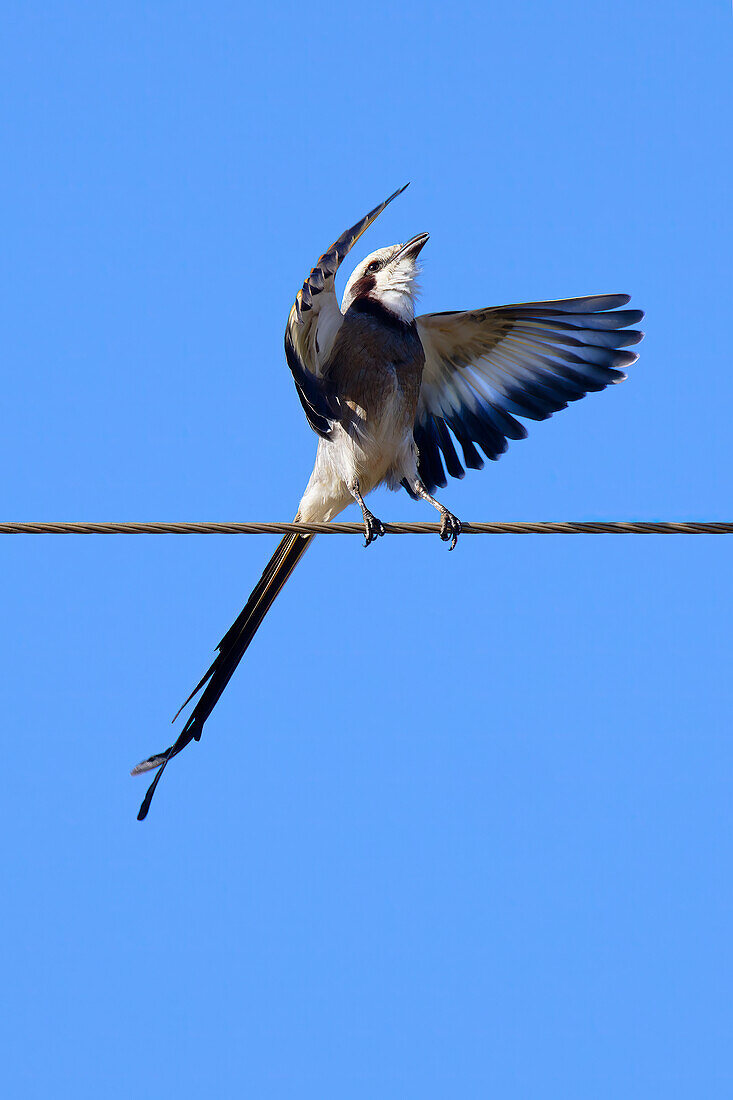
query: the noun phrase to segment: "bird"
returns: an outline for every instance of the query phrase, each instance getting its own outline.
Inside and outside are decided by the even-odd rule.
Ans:
[[[432,494],[447,485],[446,472],[455,479],[504,453],[510,440],[522,440],[528,433],[519,418],[541,421],[591,392],[622,381],[638,354],[627,350],[644,336],[634,327],[644,316],[639,309],[624,309],[631,297],[618,293],[416,315],[420,255],[430,236],[423,231],[404,243],[381,248],[368,255],[349,277],[339,306],[334,277],[351,249],[389,204],[407,188],[403,186],[342,234],[315,264],[296,297],[285,330],[285,357],[308,423],[318,437],[315,464],[296,513],[295,523],[327,523],[354,501],[362,511],[366,547],[384,534],[384,526],[365,504],[365,497],[380,484],[431,504],[440,514],[439,536],[454,549],[461,531],[460,521]],[[220,641],[214,660],[174,718],[199,696],[176,741],[167,749],[144,760],[131,770],[134,775],[158,769],[137,815],[143,821],[166,765],[193,740],[199,741],[206,722],[272,604],[314,538],[313,533],[289,533],[283,538],[237,619]]]

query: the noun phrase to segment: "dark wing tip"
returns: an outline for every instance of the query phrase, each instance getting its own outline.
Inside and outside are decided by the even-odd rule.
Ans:
[[[319,261],[317,267],[322,266],[328,261],[328,276],[334,275],[338,268],[350,251],[354,244],[391,202],[397,197],[409,186],[408,182],[379,204],[339,237]],[[333,260],[328,260],[329,256],[333,256]]]
[[[390,202],[404,192],[410,185],[410,181],[409,181],[396,191],[386,200],[386,204]]]
[[[356,225],[360,226],[365,222],[372,223],[394,199],[404,192],[410,184],[408,182],[396,191],[366,215],[366,217]],[[359,235],[363,231],[359,229]],[[353,228],[356,230],[357,226]]]
[[[379,206],[376,206],[350,230],[348,232],[353,233],[357,233],[357,238],[359,238],[365,229],[371,226],[372,222],[381,215],[382,211],[389,207],[390,203],[405,191],[410,186],[406,183],[403,187],[399,187],[389,199],[384,199]],[[351,250],[351,243],[347,251]],[[364,222],[367,222],[365,227]]]

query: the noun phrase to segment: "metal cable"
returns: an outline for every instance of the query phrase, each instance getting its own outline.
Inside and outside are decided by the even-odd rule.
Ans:
[[[93,522],[5,522],[0,524],[0,534],[280,534],[295,533],[364,535],[364,528],[362,523],[237,523]],[[494,522],[462,523],[462,533],[469,534],[733,534],[733,522],[589,522]],[[441,529],[437,523],[384,523],[387,534],[436,534]]]

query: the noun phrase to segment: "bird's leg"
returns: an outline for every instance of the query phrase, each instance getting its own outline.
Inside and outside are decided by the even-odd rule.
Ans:
[[[436,499],[428,492],[422,481],[418,478],[412,482],[411,487],[414,494],[429,503],[440,511],[441,517],[440,539],[451,542],[450,550],[455,548],[458,537],[461,532],[461,524],[459,519],[451,513]]]
[[[365,531],[365,548],[379,536],[383,536],[385,532],[382,522],[373,515],[366,505],[361,494],[358,479],[355,479],[348,487],[351,494],[359,505],[361,509],[364,521]]]

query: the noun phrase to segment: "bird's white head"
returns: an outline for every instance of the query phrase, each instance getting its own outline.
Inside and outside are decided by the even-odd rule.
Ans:
[[[378,303],[401,320],[410,324],[414,318],[415,303],[418,291],[417,278],[420,270],[417,257],[429,238],[429,233],[420,233],[405,244],[398,244],[379,249],[368,256],[353,272],[345,288],[342,304],[344,314],[356,300],[368,300]]]

